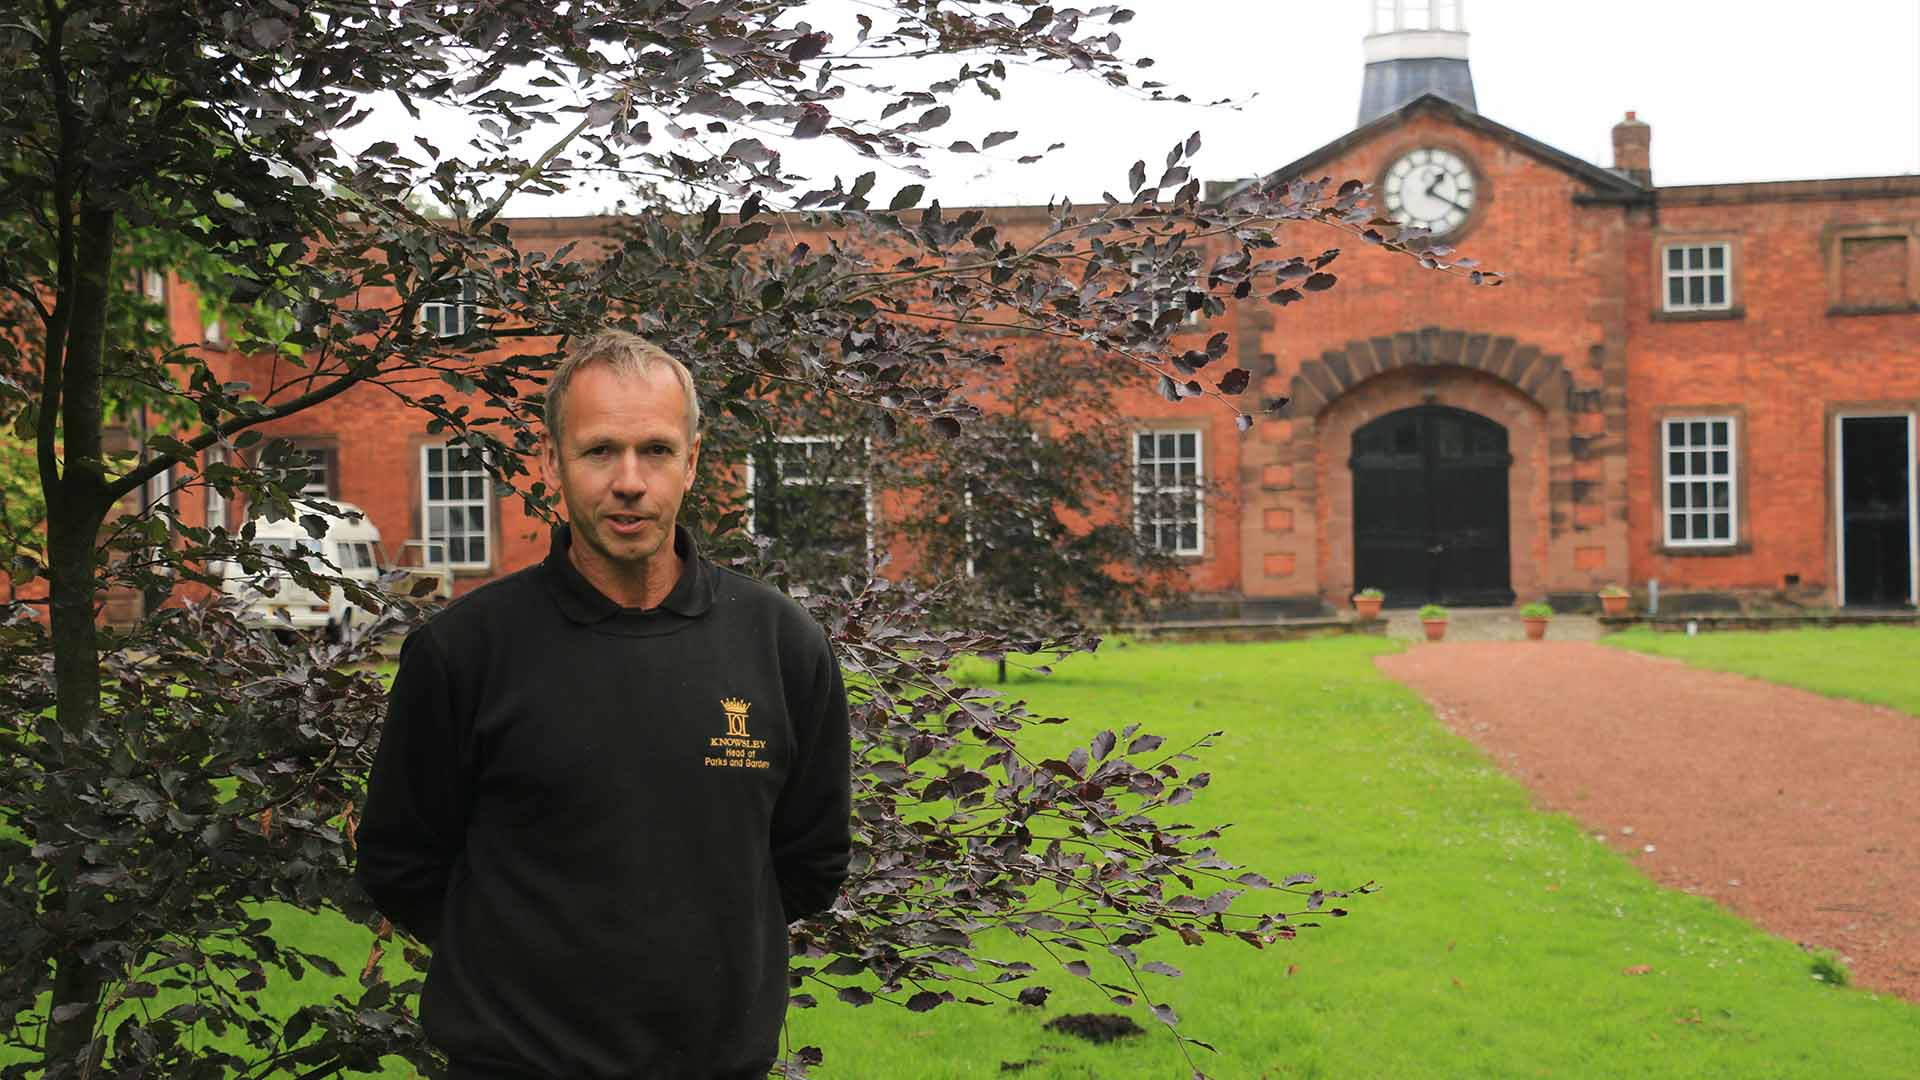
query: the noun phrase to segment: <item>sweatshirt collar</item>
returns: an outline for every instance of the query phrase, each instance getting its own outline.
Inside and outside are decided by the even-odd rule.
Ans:
[[[563,523],[553,529],[549,552],[543,563],[552,593],[563,613],[576,624],[591,625],[614,620],[613,625],[641,626],[665,620],[674,623],[706,614],[713,602],[713,584],[709,569],[690,533],[676,522],[673,543],[682,563],[679,580],[657,607],[650,609],[626,608],[597,589],[576,569],[568,555],[572,540],[570,527]]]

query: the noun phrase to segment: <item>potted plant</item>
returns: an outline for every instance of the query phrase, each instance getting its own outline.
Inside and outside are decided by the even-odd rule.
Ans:
[[[1598,595],[1601,601],[1604,615],[1610,617],[1625,616],[1630,595],[1625,588],[1617,584],[1609,583],[1598,590]]]
[[[1527,639],[1533,641],[1543,640],[1549,623],[1554,613],[1550,605],[1543,602],[1535,602],[1524,605],[1520,611]]]
[[[1439,641],[1443,639],[1448,623],[1448,610],[1439,604],[1426,604],[1418,610],[1428,641]]]
[[[1377,588],[1364,588],[1355,593],[1352,600],[1359,617],[1363,620],[1372,620],[1378,617],[1384,598],[1384,592]]]

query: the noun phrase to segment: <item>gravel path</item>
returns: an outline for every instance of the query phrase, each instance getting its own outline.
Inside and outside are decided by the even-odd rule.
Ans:
[[[1476,743],[1549,809],[1567,812],[1665,885],[1712,898],[1753,923],[1796,943],[1839,953],[1859,984],[1920,1002],[1920,717],[1585,642],[1550,640],[1542,643],[1469,641],[1426,644],[1376,659],[1381,671],[1424,695],[1450,729]]]

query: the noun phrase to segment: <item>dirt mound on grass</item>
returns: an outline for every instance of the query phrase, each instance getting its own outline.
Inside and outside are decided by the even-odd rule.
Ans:
[[[1044,1024],[1045,1029],[1073,1035],[1099,1044],[1103,1044],[1120,1038],[1144,1034],[1143,1029],[1127,1016],[1116,1014],[1071,1014],[1061,1016]]]

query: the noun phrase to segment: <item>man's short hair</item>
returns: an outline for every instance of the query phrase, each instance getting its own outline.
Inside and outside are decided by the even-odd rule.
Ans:
[[[672,370],[684,393],[687,409],[689,443],[699,430],[700,404],[690,371],[675,357],[638,335],[620,330],[604,330],[583,339],[569,351],[548,382],[543,409],[543,420],[555,445],[561,442],[565,400],[573,377],[582,369],[601,363],[621,376],[643,376],[663,367]]]

